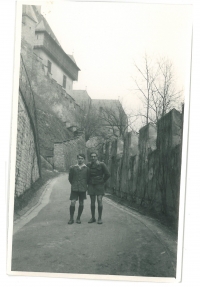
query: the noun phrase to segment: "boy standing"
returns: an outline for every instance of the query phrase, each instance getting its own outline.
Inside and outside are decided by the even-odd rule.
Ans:
[[[78,215],[76,221],[76,223],[80,224],[81,222],[80,218],[84,207],[84,200],[86,199],[86,195],[88,178],[88,167],[84,164],[85,159],[85,155],[83,154],[79,154],[78,153],[77,158],[78,163],[75,165],[70,167],[69,174],[69,178],[68,178],[71,185],[71,191],[70,198],[71,202],[70,209],[70,219],[68,223],[68,224],[72,224],[74,223],[74,219],[75,205],[77,200],[79,199]]]
[[[95,215],[95,203],[97,197],[98,207],[98,219],[97,223],[102,225],[102,212],[103,208],[102,199],[104,195],[105,191],[105,186],[104,188],[106,181],[110,178],[110,174],[107,167],[104,162],[102,162],[98,161],[96,152],[93,152],[90,154],[91,160],[87,165],[89,169],[88,191],[88,195],[90,195],[91,203],[91,213],[92,217],[89,221],[88,223],[91,223],[96,222]]]

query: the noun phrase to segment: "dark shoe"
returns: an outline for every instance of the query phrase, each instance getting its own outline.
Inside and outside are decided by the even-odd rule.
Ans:
[[[100,224],[102,224],[103,223],[101,219],[98,219],[97,223]]]
[[[71,218],[68,223],[69,224],[73,224],[74,222],[73,218],[72,220]]]
[[[92,218],[87,222],[90,223],[96,222],[96,219],[95,218]]]
[[[76,223],[81,224],[81,220],[77,218],[76,221]]]

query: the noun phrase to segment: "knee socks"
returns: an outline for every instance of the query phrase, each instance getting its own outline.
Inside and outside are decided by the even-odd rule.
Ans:
[[[80,219],[84,206],[83,205],[79,205],[78,212],[78,214],[77,219]]]
[[[75,210],[75,206],[70,206],[70,218],[73,219],[74,214]]]
[[[95,216],[95,206],[91,205],[91,211],[92,217],[94,220]]]
[[[98,206],[98,213],[99,219],[101,219],[102,215],[103,206]]]

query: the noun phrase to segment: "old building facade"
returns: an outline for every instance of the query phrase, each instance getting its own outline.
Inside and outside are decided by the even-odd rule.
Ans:
[[[17,136],[16,159],[15,197],[19,198],[40,178],[42,166],[44,165],[49,168],[54,168],[55,157],[54,144],[63,144],[72,140],[75,151],[84,152],[85,145],[80,145],[79,137],[82,138],[82,134],[74,134],[77,128],[76,114],[80,114],[81,109],[72,96],[73,82],[78,80],[78,76],[79,68],[74,60],[73,56],[69,55],[63,50],[51,28],[45,18],[40,14],[40,6],[27,5],[23,5],[22,15],[20,69],[19,90],[18,103],[19,101]],[[65,157],[67,163],[69,160]]]
[[[74,114],[80,112],[80,106],[77,104],[72,96],[73,82],[78,80],[78,73],[80,70],[75,61],[72,55],[68,55],[62,48],[60,44],[44,16],[40,12],[40,7],[31,5],[23,5],[22,28],[22,53],[30,73],[32,87],[37,96],[36,97],[46,102],[47,107],[58,116],[62,122],[65,122],[67,128],[76,126],[76,122]]]

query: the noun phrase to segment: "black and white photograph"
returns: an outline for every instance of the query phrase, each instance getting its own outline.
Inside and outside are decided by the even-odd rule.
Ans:
[[[67,1],[16,1],[16,22],[11,149],[11,162],[9,178],[9,221],[7,270],[9,275],[45,276],[105,280],[164,282],[180,282],[182,273],[183,239],[188,139],[192,43],[192,5],[125,2]]]

